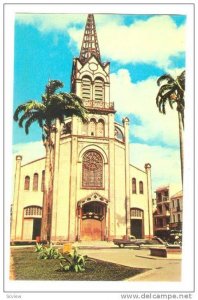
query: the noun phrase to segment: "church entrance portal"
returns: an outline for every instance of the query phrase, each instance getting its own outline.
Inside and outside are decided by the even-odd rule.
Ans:
[[[79,207],[80,211],[80,226],[79,230],[80,234],[79,238],[83,241],[101,241],[106,239],[105,232],[106,234],[106,210],[107,206],[106,203],[97,201],[91,201],[85,203],[81,206]]]

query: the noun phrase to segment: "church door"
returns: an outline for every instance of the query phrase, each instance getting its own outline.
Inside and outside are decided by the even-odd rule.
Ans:
[[[131,235],[134,235],[135,237],[140,239],[144,237],[144,233],[143,228],[144,228],[143,224],[144,220],[143,211],[140,209],[136,208],[132,208],[131,211]]]
[[[105,239],[105,229],[106,209],[106,204],[95,201],[92,201],[94,202],[87,203],[83,205],[82,210],[81,231],[81,240],[91,240],[96,241],[96,240],[100,241]]]

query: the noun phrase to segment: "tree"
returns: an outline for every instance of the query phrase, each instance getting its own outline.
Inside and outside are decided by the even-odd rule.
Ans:
[[[182,183],[183,181],[183,135],[184,123],[185,95],[185,69],[181,74],[174,79],[171,75],[167,74],[165,74],[158,78],[157,83],[157,85],[161,87],[160,88],[156,97],[156,103],[158,108],[161,113],[166,114],[166,103],[170,103],[169,104],[172,110],[176,104],[176,110],[178,111],[179,131],[180,149],[181,171]],[[161,84],[164,80],[166,83],[162,85]]]
[[[38,123],[42,130],[42,139],[46,150],[45,169],[45,180],[43,202],[43,208],[41,232],[41,239],[49,241],[51,232],[51,221],[53,197],[53,187],[54,157],[54,143],[57,130],[57,122],[60,124],[64,123],[65,117],[77,116],[84,121],[86,120],[86,115],[87,111],[83,105],[82,99],[73,93],[57,92],[58,89],[63,87],[63,83],[58,80],[50,80],[46,86],[45,92],[42,96],[42,101],[38,102],[35,100],[30,100],[27,102],[18,106],[14,113],[13,119],[18,123],[19,127],[23,127],[25,122],[25,130],[26,134],[29,134],[29,128],[34,123]]]

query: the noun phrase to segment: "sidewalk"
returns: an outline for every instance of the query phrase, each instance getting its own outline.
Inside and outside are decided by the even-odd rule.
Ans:
[[[128,281],[168,281],[172,282],[181,280],[181,254],[170,254],[168,258],[165,258],[150,256],[150,252],[149,249],[145,249],[131,248],[133,247],[120,249],[116,246],[113,246],[110,242],[108,247],[104,248],[99,245],[91,247],[91,245],[81,245],[81,247],[78,247],[81,254],[87,255],[92,258],[98,259],[114,263],[136,268],[146,268],[150,270],[125,280]]]

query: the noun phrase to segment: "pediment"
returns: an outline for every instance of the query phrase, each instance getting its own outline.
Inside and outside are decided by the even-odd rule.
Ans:
[[[94,192],[96,193],[93,193],[89,195],[78,201],[78,205],[81,206],[85,204],[85,203],[92,202],[96,201],[101,203],[108,204],[109,200],[102,196],[98,193]]]

